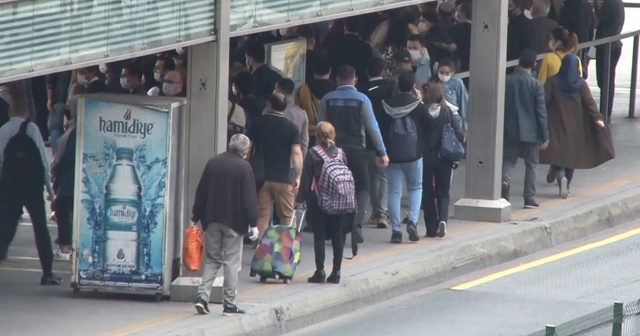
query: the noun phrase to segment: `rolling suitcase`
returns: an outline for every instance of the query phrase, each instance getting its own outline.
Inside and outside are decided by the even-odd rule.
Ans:
[[[266,282],[267,279],[283,280],[284,284],[289,284],[294,276],[297,266],[300,261],[301,240],[302,236],[300,230],[307,210],[295,210],[290,225],[281,225],[268,227],[261,239],[252,261],[250,271],[250,277],[260,276],[260,282]]]

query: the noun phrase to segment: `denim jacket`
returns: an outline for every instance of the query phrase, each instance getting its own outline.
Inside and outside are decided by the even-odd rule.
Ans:
[[[420,63],[417,65],[415,73],[415,83],[417,88],[421,88],[423,84],[427,83],[432,79],[433,73],[431,67],[431,61],[428,55],[429,54],[425,54]]]
[[[469,95],[467,90],[462,80],[453,76],[449,81],[445,83],[441,83],[442,85],[446,100],[459,108],[458,112],[460,116],[462,123],[461,125],[463,130],[467,130],[467,120],[469,105]]]

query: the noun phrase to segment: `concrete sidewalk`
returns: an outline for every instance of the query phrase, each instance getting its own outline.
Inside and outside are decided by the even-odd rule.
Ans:
[[[314,267],[311,234],[304,234],[302,258],[296,277],[290,285],[274,282],[263,284],[248,275],[248,267],[253,251],[246,246],[239,284],[239,305],[250,313],[243,317],[222,317],[221,306],[211,305],[210,316],[196,316],[192,303],[156,302],[153,297],[135,297],[117,294],[82,292],[75,298],[67,284],[57,288],[35,286],[39,278],[39,266],[33,246],[33,235],[28,224],[21,225],[16,240],[10,250],[10,259],[0,266],[0,324],[12,326],[3,335],[47,334],[64,335],[279,335],[415,290],[583,237],[640,216],[640,175],[635,168],[640,161],[637,157],[639,146],[635,140],[640,124],[634,120],[617,118],[612,128],[616,143],[617,159],[593,170],[577,172],[570,199],[560,200],[556,185],[547,185],[544,180],[547,167],[541,166],[538,175],[538,197],[541,207],[535,210],[522,210],[523,165],[519,169],[512,185],[513,221],[502,224],[466,222],[451,219],[449,234],[443,239],[422,239],[419,243],[389,244],[390,231],[365,227],[366,243],[361,246],[360,255],[351,261],[344,261],[341,285],[314,285],[306,283],[306,278],[312,274]],[[464,166],[455,172],[452,202],[463,196]],[[56,272],[68,276],[70,269],[69,263],[55,262]],[[327,245],[327,270],[331,269],[331,250]],[[425,234],[422,221],[419,225],[420,234]],[[33,316],[37,316],[38,323],[34,323]],[[52,237],[56,236],[52,226]]]

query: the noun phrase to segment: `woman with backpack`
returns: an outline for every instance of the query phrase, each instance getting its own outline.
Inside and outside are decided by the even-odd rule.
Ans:
[[[427,233],[425,237],[444,237],[446,233],[450,200],[451,177],[455,161],[442,156],[443,150],[443,129],[448,123],[453,130],[457,139],[461,144],[464,136],[461,127],[455,120],[455,116],[445,100],[442,86],[437,83],[431,83],[424,88],[423,101],[429,110],[429,115],[433,120],[433,129],[428,135],[426,141],[426,149],[423,162],[423,193],[422,197],[424,216]]]
[[[341,202],[338,207],[344,205],[343,209],[332,208],[323,200],[322,193],[330,177],[341,176],[332,174],[332,170],[346,175],[351,174],[346,165],[346,157],[341,149],[335,146],[335,129],[329,122],[321,122],[317,125],[316,134],[316,146],[307,152],[303,165],[303,170],[298,194],[296,200],[299,208],[305,201],[307,206],[307,220],[313,228],[316,271],[307,281],[311,283],[322,283],[327,282],[335,284],[339,283],[344,244],[345,234],[351,226],[355,212],[355,188],[352,175],[350,182],[347,175],[344,180],[352,186],[346,185],[347,189],[351,190],[352,202]],[[325,240],[331,240],[333,251],[333,270],[328,278],[324,270],[325,256]],[[345,212],[347,213],[331,214],[337,212]]]

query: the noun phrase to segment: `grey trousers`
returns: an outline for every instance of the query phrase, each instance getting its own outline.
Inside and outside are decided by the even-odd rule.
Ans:
[[[376,156],[376,151],[369,151],[368,164],[369,162],[369,189],[370,203],[372,210],[372,215],[388,214],[387,202],[388,204],[388,188],[386,168],[378,167],[375,162]]]
[[[535,143],[528,143],[522,142],[518,144],[505,144],[503,152],[502,181],[511,185],[511,180],[518,158],[523,158],[526,167],[525,174],[523,196],[525,200],[531,200],[535,196],[536,190],[536,175],[539,159],[539,145]]]
[[[238,277],[242,260],[242,250],[243,236],[224,225],[217,223],[210,223],[205,232],[205,260],[202,278],[202,283],[199,288],[198,295],[208,302],[210,293],[217,274],[220,268],[224,265],[223,301],[226,306],[234,306],[236,303],[236,292]]]

